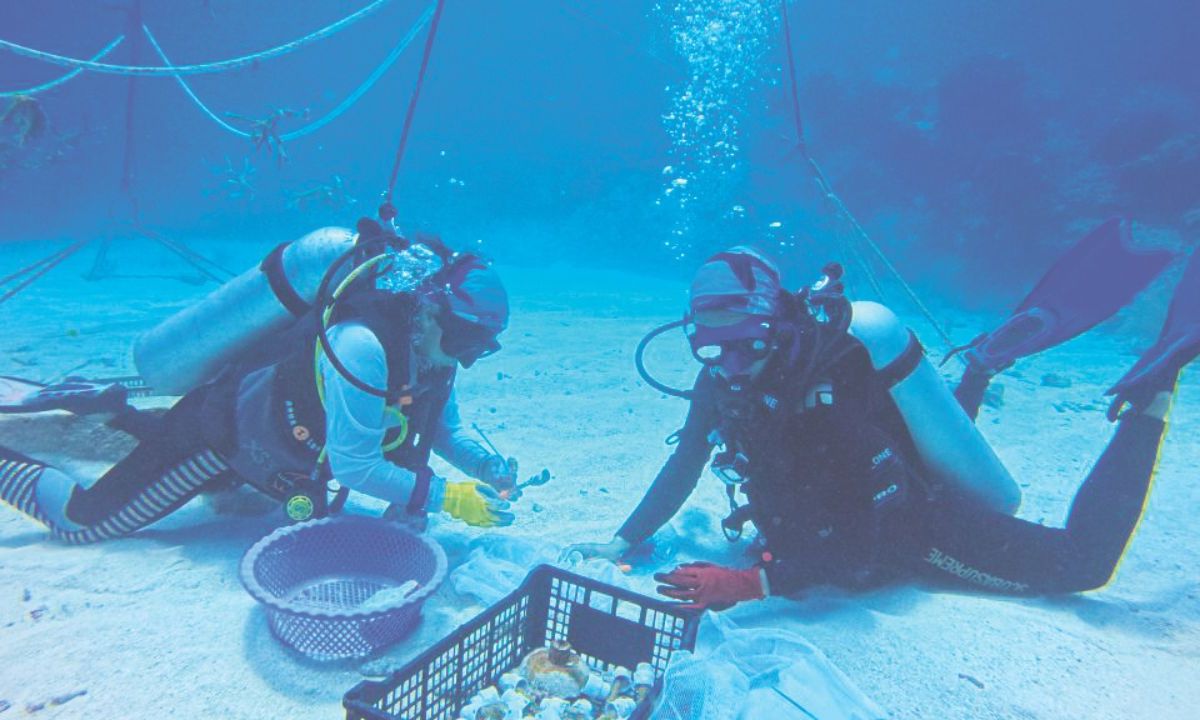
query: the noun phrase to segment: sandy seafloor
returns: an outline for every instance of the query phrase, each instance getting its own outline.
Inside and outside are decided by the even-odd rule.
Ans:
[[[424,625],[408,640],[372,661],[325,667],[299,661],[272,639],[263,614],[239,584],[236,567],[246,548],[275,525],[279,516],[215,511],[212,502],[201,498],[149,530],[98,546],[70,547],[51,540],[43,529],[7,507],[0,509],[0,699],[11,705],[0,718],[341,718],[340,697],[364,675],[398,665],[481,608],[447,589],[428,604]],[[783,627],[806,636],[894,718],[1195,718],[1200,704],[1200,531],[1194,522],[1200,502],[1200,372],[1192,371],[1178,397],[1153,496],[1115,582],[1101,591],[1061,598],[1010,599],[895,587],[856,597],[820,590],[801,600],[776,599],[739,606],[727,614],[743,627]],[[684,288],[641,277],[561,267],[530,271],[501,266],[513,297],[513,316],[503,352],[460,375],[459,391],[465,419],[481,423],[501,448],[519,457],[524,475],[548,466],[555,478],[518,502],[518,522],[504,533],[546,545],[607,539],[634,506],[668,453],[662,440],[682,422],[686,404],[646,388],[632,368],[632,350],[646,329],[679,316]],[[1102,390],[1126,369],[1147,339],[1121,335],[1119,320],[1052,353],[1022,363],[1004,379],[1003,408],[985,408],[980,424],[1026,490],[1022,517],[1060,524],[1080,479],[1113,431],[1103,416]],[[0,373],[49,380],[70,371],[98,377],[133,373],[129,349],[136,334],[211,288],[164,280],[80,281],[91,257],[79,255],[0,308]],[[741,546],[728,547],[717,525],[726,508],[720,483],[709,476],[672,525],[674,540],[637,563],[630,581],[650,592],[652,572],[688,558],[742,563]],[[61,413],[0,423],[0,440],[81,472],[100,472],[119,453],[122,443]],[[696,372],[683,348],[665,341],[649,357],[663,378],[686,385]],[[454,563],[481,532],[442,518],[431,527]],[[254,263],[275,240],[254,245],[215,244],[205,250],[238,270]],[[933,305],[961,342],[996,320],[953,315],[951,299]],[[6,272],[52,249],[49,244],[0,245],[0,268]],[[118,249],[127,271],[141,258],[181,271],[154,247],[135,244]],[[30,713],[30,706],[85,689],[86,695]],[[1069,389],[1042,386],[1048,372],[1071,380]],[[355,511],[378,511],[378,504],[355,502]],[[937,346],[932,333],[916,324],[928,346]]]

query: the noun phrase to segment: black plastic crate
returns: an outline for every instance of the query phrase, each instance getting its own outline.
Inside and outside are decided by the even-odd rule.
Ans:
[[[668,602],[657,600],[547,565],[536,566],[518,589],[467,623],[383,681],[363,681],[345,695],[346,720],[457,720],[457,713],[475,693],[497,681],[503,672],[514,670],[527,654],[556,640],[567,640],[592,668],[603,671],[619,665],[632,669],[641,661],[652,664],[657,679],[650,695],[638,707],[630,719],[645,720],[662,687],[662,676],[674,651],[694,649],[698,616]]]

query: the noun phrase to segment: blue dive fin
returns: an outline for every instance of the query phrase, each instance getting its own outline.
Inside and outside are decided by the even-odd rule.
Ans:
[[[1176,256],[1168,250],[1143,250],[1132,247],[1129,224],[1121,218],[1112,218],[1083,238],[1054,264],[1016,309],[1011,317],[998,328],[977,338],[963,350],[968,363],[977,372],[995,374],[1018,359],[1066,342],[1107,319],[1127,304],[1153,280]]]
[[[79,414],[104,413],[115,413],[127,407],[128,390],[119,383],[92,382],[78,377],[69,377],[58,383],[47,385],[20,378],[0,376],[0,413],[29,413],[60,409]]]
[[[1193,253],[1180,280],[1170,305],[1165,323],[1155,344],[1145,352],[1135,364],[1106,394],[1116,396],[1109,417],[1113,419],[1126,402],[1135,402],[1144,393],[1170,389],[1182,367],[1200,355],[1200,251]]]

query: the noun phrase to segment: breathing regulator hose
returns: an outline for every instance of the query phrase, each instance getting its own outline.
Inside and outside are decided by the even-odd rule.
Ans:
[[[322,279],[317,294],[315,305],[320,316],[318,331],[317,359],[323,353],[341,376],[357,388],[369,394],[387,398],[386,389],[373,387],[357,377],[342,363],[333,350],[328,337],[328,322],[332,313],[333,305],[337,299],[356,279],[376,265],[389,259],[386,254],[381,254],[364,261],[347,276],[331,294],[329,287],[338,269],[362,250],[356,247],[349,250],[332,263]]]
[[[644,352],[649,343],[659,336],[673,329],[684,327],[687,323],[688,319],[681,319],[654,329],[645,335],[639,343],[635,351],[635,365],[640,376],[649,386],[665,394],[689,400],[693,397],[691,392],[670,387],[654,379],[645,368],[644,359]]]

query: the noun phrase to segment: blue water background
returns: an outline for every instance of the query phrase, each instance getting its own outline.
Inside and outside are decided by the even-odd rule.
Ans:
[[[925,291],[952,290],[959,299],[1010,297],[1090,225],[1115,212],[1130,215],[1160,244],[1188,245],[1200,234],[1200,72],[1200,5],[1189,1],[933,2],[792,3],[790,12],[807,144],[847,206],[905,275]],[[850,261],[843,246],[851,231],[817,192],[797,153],[778,20],[768,27],[761,56],[746,56],[755,79],[737,89],[739,162],[716,183],[696,183],[685,234],[672,241],[681,210],[664,199],[664,167],[678,161],[663,116],[693,68],[674,49],[667,26],[676,6],[655,9],[653,3],[522,0],[488,3],[449,1],[396,191],[403,224],[439,230],[453,245],[477,244],[508,263],[536,264],[557,260],[684,277],[707,252],[732,242],[753,241],[778,251],[789,270],[811,274],[829,257]],[[220,129],[200,113],[171,78],[139,79],[134,103],[131,195],[122,191],[127,79],[90,73],[39,97],[51,130],[33,148],[9,149],[0,172],[0,241],[128,237],[133,200],[143,225],[205,250],[221,239],[271,246],[322,224],[347,224],[374,210],[384,187],[424,41],[423,34],[357,105],[317,133],[286,145],[287,163]],[[215,110],[260,118],[278,107],[325,114],[364,80],[428,5],[412,0],[394,0],[362,23],[298,52],[227,74],[194,76],[188,81]],[[144,20],[176,63],[202,62],[250,53],[300,37],[367,4],[362,0],[144,0]],[[0,38],[68,55],[88,58],[125,29],[125,14],[106,2],[10,0],[0,5]],[[0,90],[26,87],[57,77],[66,70],[0,51]],[[757,3],[699,0],[688,11],[729,22],[728,13]],[[158,62],[140,36],[112,53],[109,62]],[[347,191],[329,202],[300,202],[301,193],[337,183]],[[252,167],[253,196],[225,181]],[[776,19],[778,4],[760,5]]]

